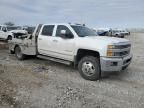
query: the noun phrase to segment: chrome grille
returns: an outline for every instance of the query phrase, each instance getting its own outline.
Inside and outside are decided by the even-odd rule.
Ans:
[[[131,44],[127,44],[125,45],[118,45],[114,48],[119,49],[123,49],[131,47]]]
[[[131,52],[129,51],[123,51],[121,52],[114,52],[114,56],[125,56],[129,54]]]
[[[131,44],[122,44],[124,45],[120,44],[122,45],[116,45],[114,50],[113,48],[114,56],[117,57],[122,57],[126,56],[130,54]]]

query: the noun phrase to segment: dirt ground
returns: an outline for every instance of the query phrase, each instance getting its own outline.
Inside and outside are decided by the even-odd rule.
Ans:
[[[131,64],[124,72],[103,73],[103,78],[98,81],[88,81],[83,79],[79,74],[77,70],[72,67],[57,63],[36,58],[30,58],[26,60],[22,61],[17,60],[14,55],[11,55],[7,49],[0,50],[0,108],[144,108],[144,52],[143,54],[144,48],[144,34],[139,33],[135,33],[125,38],[131,39],[132,45],[133,59]]]

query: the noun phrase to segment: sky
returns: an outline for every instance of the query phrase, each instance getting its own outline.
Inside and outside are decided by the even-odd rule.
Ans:
[[[89,26],[92,27],[144,27],[144,0],[0,0],[0,24],[3,24],[4,22],[11,21],[18,25],[36,25],[40,23],[69,23],[67,22],[76,23],[84,23]]]

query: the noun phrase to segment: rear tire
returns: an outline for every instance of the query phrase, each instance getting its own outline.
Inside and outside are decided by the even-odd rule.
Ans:
[[[15,49],[15,55],[18,60],[24,60],[25,59],[25,55],[23,54],[20,47],[18,45]]]
[[[83,57],[80,61],[78,65],[79,72],[80,74],[84,79],[94,81],[100,79],[100,75],[101,77],[100,72],[101,74],[100,70],[100,66],[99,59],[95,57],[91,56],[85,56],[87,57]]]

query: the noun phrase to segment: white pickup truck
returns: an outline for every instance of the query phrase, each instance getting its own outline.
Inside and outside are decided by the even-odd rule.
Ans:
[[[24,59],[26,55],[35,55],[40,58],[54,61],[62,63],[69,65],[71,64],[75,66],[75,67],[78,66],[79,72],[82,77],[88,80],[96,80],[100,78],[101,76],[101,72],[106,71],[120,71],[126,68],[130,64],[132,57],[131,52],[130,54],[131,45],[129,41],[130,40],[125,39],[103,36],[104,37],[98,36],[97,37],[96,32],[95,32],[87,27],[86,26],[71,24],[64,23],[60,24],[39,24],[32,35],[26,36],[27,38],[22,37],[17,39],[18,38],[13,38],[13,39],[9,41],[9,49],[11,53],[15,53],[16,57],[20,60]]]
[[[131,35],[129,34],[131,33],[125,30],[119,29],[111,29],[113,30],[109,30],[111,31],[111,35],[117,37],[123,38],[127,35]]]

